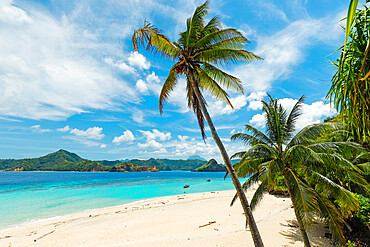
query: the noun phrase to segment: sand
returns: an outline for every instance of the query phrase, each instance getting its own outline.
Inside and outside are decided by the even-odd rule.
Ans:
[[[241,246],[253,246],[250,231],[245,229],[245,218],[238,200],[232,208],[229,205],[235,191],[222,191],[171,196],[156,198],[132,204],[93,210],[41,221],[15,227],[0,231],[0,246],[8,247],[43,246],[47,247],[58,246],[97,246],[114,247],[118,246],[143,247],[147,246],[154,247],[174,246],[178,247],[185,246],[199,246],[203,247],[212,246],[236,247]],[[280,198],[270,195],[266,195],[254,213],[257,224],[264,242],[265,246],[303,246],[289,198]],[[322,223],[313,224],[309,232],[309,236],[314,246],[330,246],[330,240],[323,236],[328,230]],[[253,191],[249,191],[247,195],[250,200]]]

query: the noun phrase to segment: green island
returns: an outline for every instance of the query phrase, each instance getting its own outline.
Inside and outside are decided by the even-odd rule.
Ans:
[[[215,159],[211,159],[205,164],[204,165],[193,170],[191,171],[194,172],[225,172],[227,171],[226,167],[220,164],[219,165]]]
[[[129,161],[125,161],[115,160],[116,161],[101,160],[95,161],[84,159],[78,155],[62,149],[58,151],[38,158],[14,159],[0,159],[0,170],[11,171],[62,171],[101,172],[152,172],[178,170],[183,171],[196,170],[201,168],[210,163],[213,159],[206,163],[206,161],[199,159],[176,160],[164,159],[155,159],[153,158],[146,160],[133,159]],[[224,169],[220,169],[221,166],[216,163],[216,167],[207,168],[207,171],[227,171]]]

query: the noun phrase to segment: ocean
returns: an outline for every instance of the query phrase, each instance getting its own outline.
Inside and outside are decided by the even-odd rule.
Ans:
[[[208,192],[213,191],[230,190],[234,188],[230,178],[223,179],[225,172],[199,172],[177,171],[163,171],[159,172],[125,172],[121,173],[105,172],[0,172],[0,229],[6,228],[20,224],[57,216],[93,209],[119,205],[150,198],[187,193]],[[184,185],[191,186],[183,189]]]

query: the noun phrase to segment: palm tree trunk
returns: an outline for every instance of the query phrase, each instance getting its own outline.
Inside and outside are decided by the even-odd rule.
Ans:
[[[298,223],[299,229],[301,233],[302,239],[303,237],[304,247],[311,247],[309,239],[303,223],[301,218],[296,209],[296,205],[291,193],[290,189],[288,185],[287,177],[284,174],[285,181],[288,191],[290,197],[292,202],[295,215]]]
[[[194,76],[190,71],[189,78],[191,81],[193,88],[201,107],[203,113],[205,117],[211,131],[214,140],[218,147],[220,151],[226,166],[237,192],[239,198],[243,208],[248,224],[249,224],[254,244],[257,247],[262,247],[264,246],[259,232],[250,207],[248,201],[242,188],[239,180],[234,170],[229,157],[224,146],[219,137],[214,126],[211,118],[206,107],[202,97],[201,98],[201,93],[197,85],[196,85]]]

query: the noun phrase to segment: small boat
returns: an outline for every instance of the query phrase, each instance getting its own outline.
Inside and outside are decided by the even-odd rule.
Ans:
[[[207,180],[205,181],[207,182],[211,182],[211,180],[209,179]]]
[[[191,186],[189,185],[184,185],[183,189],[184,188],[187,188]]]

